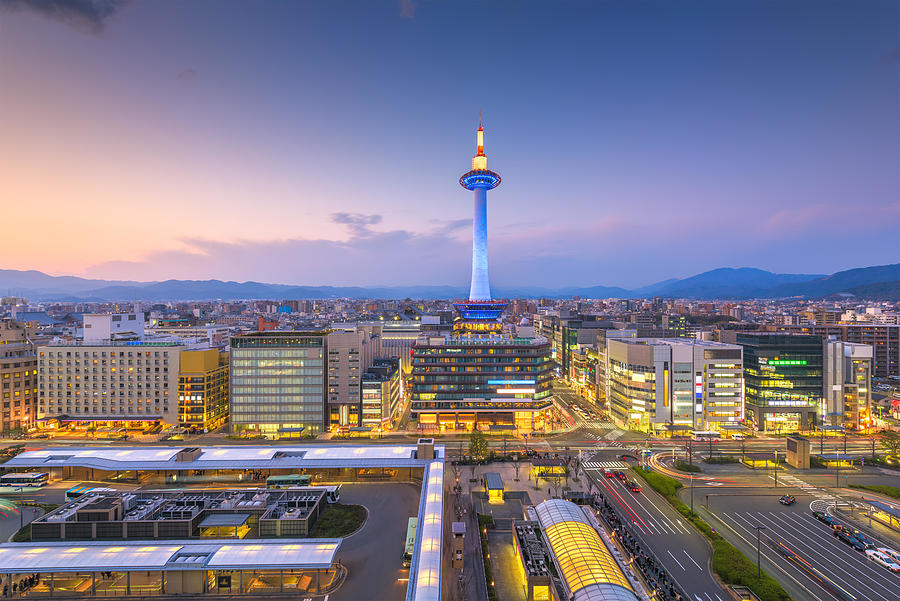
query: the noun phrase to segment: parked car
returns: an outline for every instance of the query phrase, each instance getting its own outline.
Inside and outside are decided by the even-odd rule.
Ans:
[[[873,549],[865,551],[868,560],[888,569],[895,573],[900,573],[900,564],[896,563],[892,557]]]
[[[632,481],[628,483],[631,491],[636,493],[641,492],[641,488],[639,484],[635,481]]]
[[[834,518],[830,516],[824,512],[820,511],[813,511],[814,517],[820,521],[834,528],[835,522]]]
[[[783,505],[787,506],[791,505],[795,502],[796,498],[792,495],[784,495],[779,498],[779,502]]]

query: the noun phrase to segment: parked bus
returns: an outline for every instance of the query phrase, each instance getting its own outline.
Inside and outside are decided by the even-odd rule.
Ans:
[[[408,526],[406,536],[405,548],[403,556],[402,565],[405,567],[410,567],[415,544],[417,521],[417,517],[410,517],[408,520]]]
[[[331,503],[335,503],[339,502],[340,498],[341,485],[339,483],[338,485],[328,486],[315,486],[307,487],[311,490],[324,490],[326,502]]]
[[[293,474],[288,475],[279,475],[271,476],[266,479],[266,487],[270,489],[278,489],[302,486],[308,486],[311,482],[311,476],[307,475]]]
[[[716,431],[692,431],[692,440],[699,442],[717,442],[721,441],[721,434]]]
[[[11,473],[0,476],[0,486],[17,487],[41,487],[49,484],[49,474],[40,472],[30,472],[28,473]]]
[[[116,489],[101,487],[97,487],[87,484],[82,484],[71,488],[66,491],[66,496],[67,500],[72,500],[80,497],[89,492],[116,492]]]

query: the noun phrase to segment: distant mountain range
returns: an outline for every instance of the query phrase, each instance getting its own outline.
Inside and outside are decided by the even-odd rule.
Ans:
[[[171,280],[152,282],[98,280],[67,276],[51,276],[38,271],[0,270],[0,293],[41,301],[171,301],[196,300],[366,298],[416,298],[420,299],[459,298],[467,295],[468,289],[446,286],[355,287],[307,286],[212,280]],[[821,298],[835,295],[856,296],[869,299],[888,300],[900,299],[900,263],[847,270],[830,275],[810,274],[779,274],[752,268],[720,268],[683,279],[670,279],[632,290],[616,287],[599,286],[551,289],[538,287],[494,288],[495,296],[503,298],[633,298],[664,297],[706,299],[784,298],[789,297]]]

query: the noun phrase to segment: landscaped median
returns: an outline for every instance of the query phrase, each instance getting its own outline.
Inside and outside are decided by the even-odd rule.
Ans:
[[[764,572],[761,580],[756,579],[757,569],[755,564],[725,539],[678,498],[677,491],[684,485],[676,479],[638,467],[633,467],[635,471],[642,476],[649,485],[661,495],[708,539],[713,549],[712,567],[716,574],[728,585],[744,586],[750,589],[763,601],[789,601],[792,599],[779,583]]]
[[[851,488],[866,490],[897,499],[900,499],[900,488],[886,485],[868,485],[850,484]]]

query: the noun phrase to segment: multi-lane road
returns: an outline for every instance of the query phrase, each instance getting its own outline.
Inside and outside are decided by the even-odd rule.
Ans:
[[[603,468],[628,470],[628,464],[618,459],[616,449],[593,452],[582,462],[583,470],[603,496],[615,509],[618,515],[643,547],[652,551],[671,577],[693,601],[727,601],[732,597],[720,587],[711,572],[711,550],[704,538],[663,498],[654,491],[645,486],[641,492],[632,492],[627,483],[616,478],[608,478],[603,475]],[[634,473],[626,472],[631,479]]]
[[[834,536],[832,528],[813,516],[811,506],[821,510],[830,509],[829,501],[802,492],[798,489],[796,493],[797,502],[789,507],[778,504],[778,493],[765,494],[758,491],[730,491],[738,494],[722,495],[711,500],[710,509],[700,508],[701,515],[747,555],[755,559],[756,551],[757,526],[762,527],[760,534],[760,553],[763,569],[782,582],[796,601],[842,598],[841,594],[847,594],[846,601],[895,601],[900,598],[900,576],[866,559],[865,553],[857,551]],[[778,551],[779,542],[799,557],[799,563],[806,562],[818,572],[802,569]],[[883,546],[894,546],[889,542],[875,540]]]

